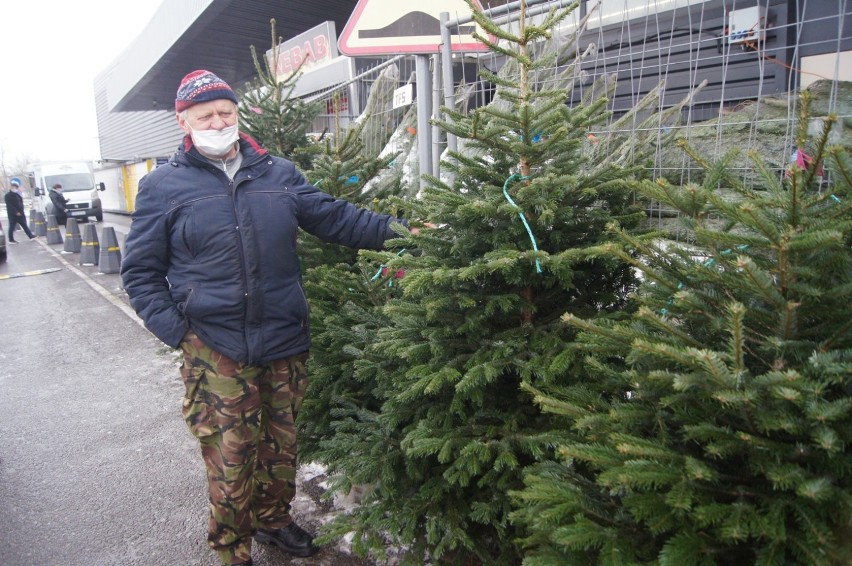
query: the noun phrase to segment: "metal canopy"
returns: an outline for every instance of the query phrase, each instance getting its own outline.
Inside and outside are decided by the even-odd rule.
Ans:
[[[343,29],[358,0],[213,0],[195,20],[151,67],[141,71],[141,75],[114,106],[113,111],[145,111],[172,107],[177,86],[184,75],[193,70],[204,68],[216,73],[237,91],[257,75],[249,47],[253,45],[261,56],[272,46],[271,19],[275,18],[277,35],[286,40],[326,21],[334,21],[337,30]],[[156,30],[146,30],[136,41],[146,41],[146,33],[156,33]],[[168,0],[160,9],[168,9]]]

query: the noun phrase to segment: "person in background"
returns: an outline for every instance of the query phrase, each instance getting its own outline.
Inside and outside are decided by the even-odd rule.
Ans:
[[[57,224],[65,226],[67,219],[67,206],[68,200],[62,193],[62,185],[59,183],[55,183],[51,188],[49,192],[49,197],[53,205],[53,211]]]
[[[168,346],[181,348],[183,360],[180,372],[185,388],[182,413],[191,432],[198,438],[206,467],[209,495],[208,542],[224,564],[251,564],[252,540],[273,545],[292,555],[304,557],[316,553],[312,535],[296,524],[290,512],[296,489],[297,448],[295,423],[308,382],[305,366],[310,348],[309,314],[296,251],[298,228],[325,240],[357,248],[381,249],[386,240],[396,236],[393,224],[408,224],[391,216],[374,213],[328,195],[311,186],[288,159],[272,156],[250,136],[239,132],[238,99],[230,86],[209,70],[195,70],[184,77],[177,90],[175,106],[177,123],[186,135],[170,161],[142,177],[120,271],[131,304],[150,331]]]
[[[22,192],[21,191],[21,180],[17,177],[13,177],[10,181],[10,189],[4,196],[9,224],[8,233],[8,241],[13,244],[17,243],[14,238],[14,231],[19,224],[30,240],[36,237],[29,228],[27,222]]]

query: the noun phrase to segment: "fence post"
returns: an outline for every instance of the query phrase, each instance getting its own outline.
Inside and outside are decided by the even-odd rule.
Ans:
[[[431,74],[429,70],[429,55],[419,54],[415,56],[415,66],[417,89],[417,120],[418,159],[419,163],[418,188],[422,185],[421,181],[423,174],[432,174],[431,151],[431,130],[429,122],[431,114]]]
[[[443,78],[442,83],[444,98],[444,106],[454,111],[455,103],[455,87],[453,77],[451,43],[451,34],[448,26],[449,18],[449,12],[441,12],[440,16],[441,46],[441,65]],[[457,140],[456,136],[448,132],[446,135],[447,148],[452,151],[457,151]]]
[[[433,66],[432,81],[432,119],[440,119],[442,116],[441,109],[441,90],[442,78],[440,66],[440,57],[437,53],[431,56]],[[433,124],[431,129],[432,147],[432,164],[431,171],[436,177],[440,177],[440,160],[443,148],[441,127]]]

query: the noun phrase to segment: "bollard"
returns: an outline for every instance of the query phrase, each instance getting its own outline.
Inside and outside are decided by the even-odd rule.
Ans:
[[[58,224],[54,215],[49,215],[47,222],[47,240],[47,244],[62,244],[63,240],[62,236],[59,230]]]
[[[110,226],[102,228],[102,236],[104,240],[104,246],[100,248],[99,267],[99,273],[107,274],[112,273],[119,273],[121,261],[121,254],[114,228]]]
[[[47,229],[44,214],[38,210],[35,215],[35,220],[33,224],[36,236],[47,236]]]
[[[83,240],[81,246],[80,265],[85,266],[89,265],[93,266],[98,264],[100,247],[96,230],[95,225],[91,224],[85,224],[84,229]]]
[[[64,248],[64,252],[71,253],[79,253],[81,250],[81,234],[76,219],[70,217],[66,222],[65,243]]]
[[[36,214],[36,210],[32,207],[29,212],[29,225],[34,227],[35,226]]]

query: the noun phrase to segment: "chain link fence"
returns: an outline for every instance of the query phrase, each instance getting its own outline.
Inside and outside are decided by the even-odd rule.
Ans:
[[[821,132],[824,115],[833,114],[839,117],[829,142],[852,147],[852,9],[847,0],[817,2],[813,0],[603,0],[599,3],[585,0],[554,34],[548,48],[558,51],[557,68],[538,71],[541,82],[564,79],[560,74],[580,55],[583,61],[572,69],[570,105],[599,96],[608,97],[609,120],[587,133],[590,144],[606,144],[618,139],[626,160],[649,159],[643,150],[651,147],[650,174],[680,184],[701,181],[703,170],[675,143],[681,139],[707,160],[719,159],[734,147],[739,152],[731,167],[747,185],[757,180],[749,154],[757,155],[781,176],[789,162],[814,148],[796,148],[795,135],[799,112],[799,91],[806,89],[812,94],[810,133]],[[325,102],[326,111],[316,119],[315,131],[338,135],[341,129],[361,120],[369,120],[361,135],[369,155],[399,152],[410,180],[419,178],[416,143],[430,143],[437,156],[447,147],[443,132],[416,132],[416,104],[394,108],[393,91],[417,80],[413,56],[401,56],[365,63],[353,79],[309,98]],[[505,60],[496,54],[454,53],[451,59],[455,107],[464,113],[493,101],[494,86],[478,77],[481,69],[498,73]],[[528,22],[541,22],[548,10],[567,7],[570,1],[528,1]],[[518,29],[517,1],[492,8],[492,15],[508,30]],[[446,104],[440,78],[441,56],[431,56],[430,86],[439,104]],[[649,216],[663,222],[675,212],[651,207]],[[466,20],[450,21],[456,28]],[[624,136],[635,141],[625,147]]]

